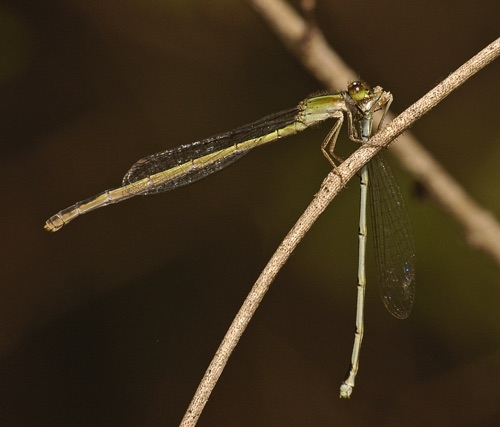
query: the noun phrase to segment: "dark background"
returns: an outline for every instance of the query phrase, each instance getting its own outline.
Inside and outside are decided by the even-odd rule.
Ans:
[[[222,132],[291,106],[322,87],[308,75],[246,3],[231,1],[20,1],[0,2],[1,206],[2,247],[0,275],[0,424],[7,426],[158,426],[178,424],[213,354],[237,310],[272,253],[309,202],[330,168],[318,149],[329,124],[256,151],[225,171],[176,192],[135,199],[88,214],[52,236],[42,229],[45,220],[60,209],[119,184],[128,167],[142,156]],[[416,199],[411,178],[390,158],[412,215],[418,253],[417,301],[411,317],[403,322],[390,317],[379,299],[370,247],[365,336],[357,385],[350,401],[338,400],[339,388],[349,363],[353,338],[356,290],[358,183],[355,178],[318,221],[278,277],[237,348],[201,418],[199,426],[410,425],[498,425],[500,386],[500,280],[498,266],[464,242],[460,227],[431,202]],[[318,1],[318,23],[332,45],[363,78],[394,93],[393,111],[399,113],[496,37],[500,7],[498,1],[453,1]],[[499,212],[500,131],[498,125],[499,61],[486,68],[414,126],[413,132],[479,203],[495,213]],[[344,130],[340,146],[348,146]]]

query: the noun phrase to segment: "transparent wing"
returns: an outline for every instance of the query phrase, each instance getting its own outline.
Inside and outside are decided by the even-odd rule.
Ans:
[[[210,162],[210,154],[217,156],[218,152],[223,149],[251,139],[265,135],[295,122],[299,113],[299,108],[295,107],[265,117],[257,121],[231,131],[178,147],[160,152],[141,159],[133,165],[123,178],[122,185],[125,186],[155,174],[204,156],[208,159],[206,165],[201,165],[176,178],[167,181],[162,184],[152,188],[148,188],[141,194],[145,195],[169,191],[194,182],[222,169],[236,161],[249,152],[251,148],[244,150],[237,150],[215,162]]]
[[[416,285],[415,281],[416,263],[416,252],[411,222],[399,187],[385,159],[379,154],[368,164],[370,184],[369,183],[376,264],[379,288],[383,302],[390,313],[396,317],[402,319],[408,317],[411,312],[414,302]]]

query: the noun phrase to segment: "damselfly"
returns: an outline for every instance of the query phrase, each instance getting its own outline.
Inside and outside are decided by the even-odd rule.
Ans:
[[[151,155],[136,162],[126,174],[120,187],[108,190],[71,206],[50,217],[45,224],[46,231],[55,232],[77,217],[95,209],[122,201],[137,195],[155,194],[175,189],[194,182],[222,169],[239,159],[254,148],[300,132],[327,119],[336,119],[334,124],[321,146],[322,152],[334,167],[339,158],[334,153],[335,144],[345,116],[347,120],[350,140],[366,144],[372,134],[374,113],[382,110],[382,121],[392,101],[392,95],[378,86],[372,89],[365,83],[357,81],[349,84],[347,91],[309,97],[293,108],[267,116],[260,120],[225,133]],[[366,281],[365,268],[367,187],[370,189],[376,261],[379,287],[383,301],[389,311],[397,318],[406,318],[410,313],[413,305],[415,292],[415,250],[411,225],[400,190],[388,166],[380,154],[361,170],[361,201],[359,235],[358,287],[355,339],[349,372],[341,388],[341,397],[347,397],[351,395],[359,365],[359,357],[364,325],[364,294]],[[368,186],[368,176],[374,182]]]

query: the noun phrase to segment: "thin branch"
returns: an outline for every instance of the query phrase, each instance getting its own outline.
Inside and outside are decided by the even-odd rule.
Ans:
[[[391,151],[418,182],[422,184],[432,198],[461,225],[467,242],[472,246],[484,252],[500,266],[500,225],[492,213],[480,206],[447,172],[417,140],[411,133],[408,132],[401,136],[401,143],[392,147]],[[281,0],[246,0],[256,10],[275,32],[286,46],[315,77],[328,87],[334,89],[343,88],[346,81],[354,81],[358,76],[328,44],[320,31],[309,26],[294,10],[291,6]],[[386,118],[390,120],[395,117],[389,113]]]
[[[362,146],[325,178],[318,193],[279,246],[251,290],[232,323],[207,370],[194,396],[182,421],[180,426],[194,426],[201,415],[202,411],[230,356],[274,279],[300,241],[333,199],[338,195],[345,185],[356,173],[363,166],[381,150],[386,147],[397,137],[470,77],[500,55],[500,40],[499,38],[466,63],[418,101],[407,109],[371,139],[370,143]]]

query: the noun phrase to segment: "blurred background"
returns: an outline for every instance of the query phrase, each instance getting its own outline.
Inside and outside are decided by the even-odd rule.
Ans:
[[[330,169],[319,148],[332,123],[255,151],[220,173],[178,191],[133,199],[86,215],[52,236],[43,230],[44,221],[59,210],[118,184],[133,162],[149,154],[223,132],[294,105],[321,87],[286,50],[246,2],[212,1],[17,0],[0,2],[0,73],[2,202],[1,217],[3,239],[0,274],[0,424],[7,426],[177,426],[229,324],[276,247],[306,207]],[[370,245],[365,336],[356,388],[350,401],[339,401],[338,390],[349,365],[354,329],[357,260],[358,182],[355,178],[316,223],[277,278],[239,344],[201,418],[199,426],[408,425],[498,425],[500,385],[500,278],[498,265],[465,243],[460,227],[430,201],[418,200],[411,178],[388,156],[409,206],[418,250],[417,300],[412,316],[403,322],[391,317],[379,299]],[[498,36],[499,1],[331,1],[318,1],[317,18],[326,38],[362,78],[394,93],[393,112],[399,113]],[[499,215],[500,131],[498,127],[499,61],[479,73],[415,125],[412,131],[479,203]],[[344,130],[338,148],[352,149]]]

